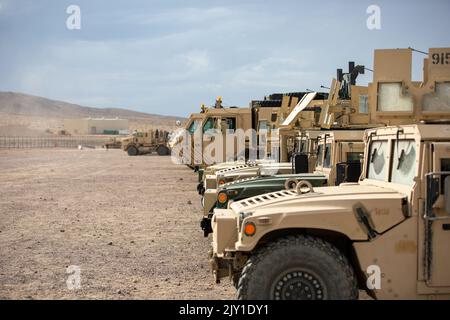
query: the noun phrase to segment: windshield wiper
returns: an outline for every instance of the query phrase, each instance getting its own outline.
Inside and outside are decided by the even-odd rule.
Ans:
[[[402,149],[400,155],[399,159],[398,157],[398,161],[397,170],[398,170],[403,162],[403,161],[405,158],[405,151],[406,150]]]
[[[375,147],[371,155],[370,162],[372,163],[374,162],[377,151],[377,147],[376,149]]]

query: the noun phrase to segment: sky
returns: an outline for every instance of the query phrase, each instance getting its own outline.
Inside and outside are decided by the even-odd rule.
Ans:
[[[327,0],[306,1],[292,0],[264,1],[253,0],[199,1],[175,0],[78,0],[0,0],[0,91],[15,91],[95,107],[120,107],[149,113],[182,116],[199,111],[201,103],[212,105],[217,96],[222,96],[225,105],[248,106],[249,101],[261,99],[269,93],[320,90],[320,85],[329,86],[337,68],[346,70],[350,60],[372,69],[373,50],[377,48],[405,48],[410,46],[425,51],[432,47],[450,47],[450,0],[411,1],[403,0],[378,1],[354,0],[331,1]],[[66,23],[71,14],[66,11],[70,5],[80,6],[80,29],[68,29]],[[367,7],[377,5],[380,9],[380,29],[369,30]],[[415,52],[413,74],[414,80],[420,80],[423,56]],[[371,81],[372,74],[367,72],[358,78],[359,84],[364,85]]]

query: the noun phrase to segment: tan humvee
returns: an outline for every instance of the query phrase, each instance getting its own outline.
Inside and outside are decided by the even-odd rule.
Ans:
[[[212,220],[213,240],[211,255],[211,265],[217,281],[228,275],[234,279],[239,299],[354,299],[358,297],[358,289],[366,290],[372,297],[380,299],[450,299],[450,256],[447,251],[450,238],[450,124],[441,119],[450,119],[450,66],[445,63],[445,57],[450,57],[450,48],[430,49],[430,60],[425,61],[424,83],[414,83],[393,65],[381,71],[375,68],[374,83],[376,95],[369,97],[375,104],[373,116],[388,121],[390,112],[395,122],[408,117],[413,123],[425,119],[427,123],[400,125],[370,129],[365,132],[365,147],[363,171],[359,182],[332,187],[311,188],[307,183],[299,183],[296,190],[288,190],[263,195],[232,203],[228,209],[216,209]],[[401,50],[376,50],[375,65],[382,55],[389,54],[394,59],[405,52]]]

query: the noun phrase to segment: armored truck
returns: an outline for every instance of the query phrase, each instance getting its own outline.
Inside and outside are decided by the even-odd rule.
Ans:
[[[168,137],[168,132],[161,130],[150,130],[146,132],[135,132],[130,136],[121,139],[121,146],[122,150],[126,152],[130,156],[134,156],[146,154],[150,153],[155,152],[162,156],[166,155],[170,155],[170,150],[167,145]]]

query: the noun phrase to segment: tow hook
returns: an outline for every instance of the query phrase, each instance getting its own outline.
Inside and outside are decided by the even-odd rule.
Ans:
[[[204,190],[203,183],[199,183],[197,186],[197,190],[199,195],[203,195],[204,194]]]

